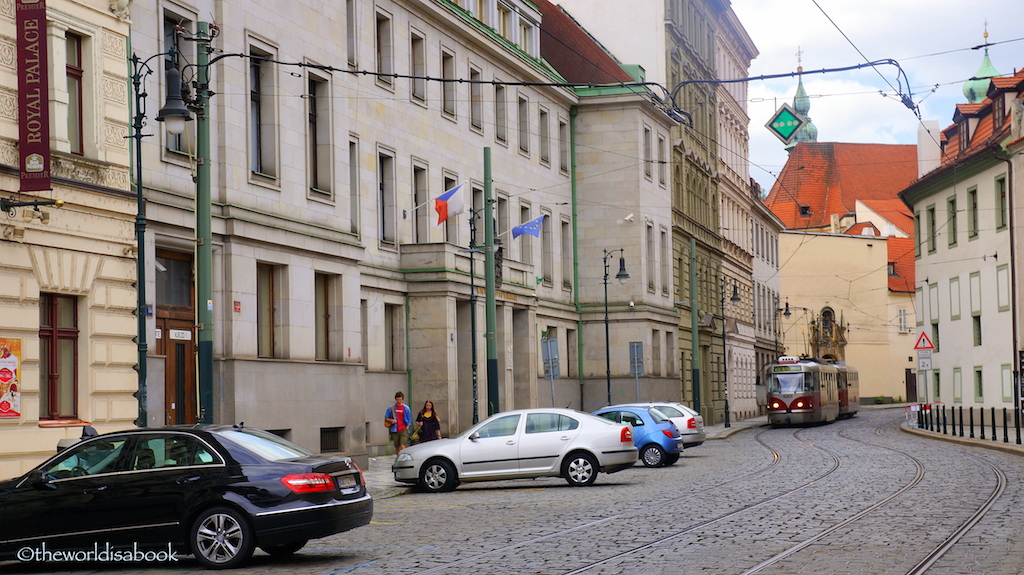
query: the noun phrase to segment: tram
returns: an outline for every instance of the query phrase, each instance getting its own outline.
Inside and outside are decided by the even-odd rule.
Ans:
[[[829,423],[840,416],[840,395],[839,391],[840,371],[837,366],[817,359],[788,356],[784,356],[764,366],[762,380],[766,386],[768,421],[771,426]]]
[[[839,394],[839,418],[851,418],[855,416],[859,408],[860,401],[859,390],[859,375],[857,371],[854,367],[842,364],[835,364],[839,372],[838,392]]]

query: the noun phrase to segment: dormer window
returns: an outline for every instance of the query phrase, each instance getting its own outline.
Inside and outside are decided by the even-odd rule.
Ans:
[[[1005,99],[1003,94],[996,94],[993,99],[993,123],[994,129],[998,129],[1004,123],[1005,117]]]
[[[891,261],[892,262],[888,262],[887,268],[887,272],[889,277],[898,277],[895,266],[896,266],[896,263]]]
[[[800,217],[807,218],[811,216],[810,206],[804,205],[799,205],[799,209]]]
[[[970,144],[968,121],[964,120],[959,124],[958,131],[958,136],[959,152],[965,152]]]

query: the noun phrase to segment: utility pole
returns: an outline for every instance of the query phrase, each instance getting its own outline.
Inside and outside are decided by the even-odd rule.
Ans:
[[[198,22],[196,35],[197,47],[197,84],[195,108],[197,122],[196,213],[196,292],[198,344],[198,367],[197,372],[199,400],[199,422],[213,423],[213,320],[211,198],[211,164],[210,159],[209,74],[211,43],[210,27],[208,22]]]
[[[496,304],[495,295],[496,287],[494,245],[494,227],[492,197],[491,148],[484,147],[484,221],[485,243],[484,247],[485,259],[485,317],[486,327],[485,336],[487,359],[487,376],[488,416],[500,411],[496,332]]]
[[[699,339],[699,321],[696,258],[696,238],[690,237],[690,295],[691,317],[691,334],[692,378],[694,409],[701,412],[700,354]]]

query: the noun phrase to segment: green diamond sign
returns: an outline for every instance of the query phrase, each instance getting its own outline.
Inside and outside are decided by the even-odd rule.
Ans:
[[[785,144],[791,143],[798,131],[808,123],[807,119],[800,114],[787,103],[783,103],[776,113],[765,126]]]

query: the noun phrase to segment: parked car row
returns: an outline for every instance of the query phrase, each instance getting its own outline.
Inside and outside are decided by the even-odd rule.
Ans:
[[[450,491],[463,482],[544,477],[562,477],[572,486],[592,485],[599,472],[614,473],[633,466],[638,459],[651,468],[676,463],[686,445],[700,445],[705,439],[702,418],[686,406],[668,403],[610,405],[591,414],[568,409],[550,408],[525,409],[498,413],[470,428],[458,436],[410,446],[401,451],[392,467],[395,480],[401,483],[413,484],[428,492]]]

